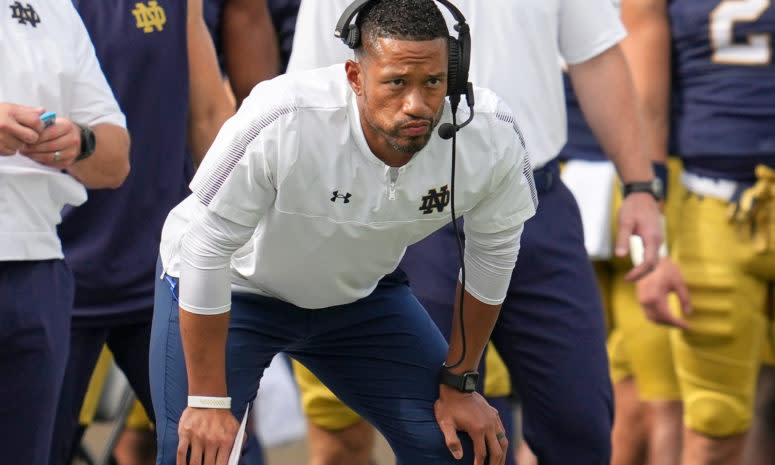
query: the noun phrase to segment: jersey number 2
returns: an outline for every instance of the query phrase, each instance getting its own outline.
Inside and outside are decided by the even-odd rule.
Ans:
[[[770,5],[770,0],[724,0],[711,12],[709,21],[711,45],[713,50],[712,60],[716,63],[738,65],[766,65],[770,63],[772,56],[771,38],[769,33],[753,33],[748,35],[745,42],[739,43],[734,43],[734,27],[736,22],[753,22],[759,19]]]

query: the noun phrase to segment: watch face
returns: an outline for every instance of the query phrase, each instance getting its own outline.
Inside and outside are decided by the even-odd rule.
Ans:
[[[464,381],[464,391],[471,392],[475,391],[478,379],[478,374],[475,373],[465,374]]]

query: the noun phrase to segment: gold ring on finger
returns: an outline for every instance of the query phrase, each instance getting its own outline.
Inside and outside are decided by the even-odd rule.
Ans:
[[[498,440],[502,439],[506,437],[506,433],[502,431],[496,434],[496,439]]]

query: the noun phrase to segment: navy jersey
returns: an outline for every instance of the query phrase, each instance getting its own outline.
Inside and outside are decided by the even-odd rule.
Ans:
[[[59,231],[68,264],[73,269],[77,283],[75,316],[147,311],[150,315],[153,304],[155,266],[163,223],[169,211],[188,194],[187,186],[193,171],[190,157],[186,148],[189,99],[188,61],[186,35],[187,1],[181,0],[74,0],[75,4],[90,34],[103,70],[126,117],[131,139],[131,172],[123,185],[117,190],[89,190],[89,200],[82,206],[65,210]]]
[[[594,161],[602,161],[607,159],[591,129],[585,119],[573,88],[568,74],[565,72],[563,78],[565,90],[568,131],[567,142],[560,153],[559,156],[561,160],[580,159]]]
[[[301,0],[268,0],[268,6],[277,36],[280,50],[281,72],[285,72],[290,55],[297,14]],[[222,28],[221,24],[223,5],[230,0],[204,0],[203,5],[203,15],[208,28],[212,36],[221,69],[225,69],[225,60],[223,52]]]
[[[295,29],[297,15],[301,0],[268,0],[268,4],[277,33],[280,50],[282,72],[284,72],[287,66],[290,57]]]
[[[773,37],[775,33],[775,8],[769,0],[671,0],[669,7],[673,45],[674,90],[679,99],[678,108],[673,120],[678,153],[685,161],[688,169],[696,165],[699,170],[708,163],[709,175],[731,176],[722,172],[731,168],[723,159],[739,158],[744,171],[749,170],[752,177],[754,161],[775,157],[775,67],[773,63]],[[740,176],[735,172],[731,177]]]
[[[225,75],[225,58],[223,52],[222,19],[223,6],[227,0],[203,0],[203,17],[212,39],[216,52],[220,69]]]

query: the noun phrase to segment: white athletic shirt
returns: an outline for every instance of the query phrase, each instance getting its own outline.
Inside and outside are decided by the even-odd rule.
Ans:
[[[43,108],[80,124],[92,125],[108,122],[125,128],[125,120],[100,68],[89,36],[78,14],[69,0],[0,0],[0,102]],[[0,261],[23,260],[43,260],[63,257],[55,226],[61,222],[60,213],[65,204],[79,205],[86,200],[86,191],[83,185],[66,173],[44,166],[18,153],[10,156],[0,156]]]
[[[562,72],[558,57],[563,57],[568,64],[578,64],[597,56],[618,43],[625,35],[625,30],[610,0],[452,0],[465,17],[471,28],[472,46],[470,81],[477,85],[491,89],[512,108],[523,132],[534,168],[542,166],[557,156],[567,139],[567,125]],[[352,0],[301,0],[288,70],[308,69],[345,61],[352,58],[352,51],[333,35],[337,19]],[[454,22],[443,5],[437,4],[451,26]]]
[[[275,297],[303,308],[321,308],[353,302],[370,294],[382,277],[396,269],[408,245],[417,242],[449,222],[451,140],[442,140],[435,132],[428,144],[401,168],[389,168],[371,152],[362,131],[356,99],[347,81],[343,63],[326,68],[288,74],[260,83],[242,105],[238,113],[224,125],[191,184],[192,195],[170,212],[162,232],[161,255],[166,274],[180,277],[180,306],[195,313],[216,313],[229,311],[229,280],[239,290]],[[471,263],[466,287],[484,303],[502,303],[514,264],[523,223],[535,213],[536,197],[529,162],[513,117],[506,104],[487,89],[476,89],[477,116],[457,136],[456,214],[465,217],[467,263]],[[487,265],[504,255],[507,263],[496,263],[501,276],[495,284]],[[230,279],[214,272],[230,264]],[[452,120],[447,102],[442,121]],[[459,122],[468,114],[460,109]]]

